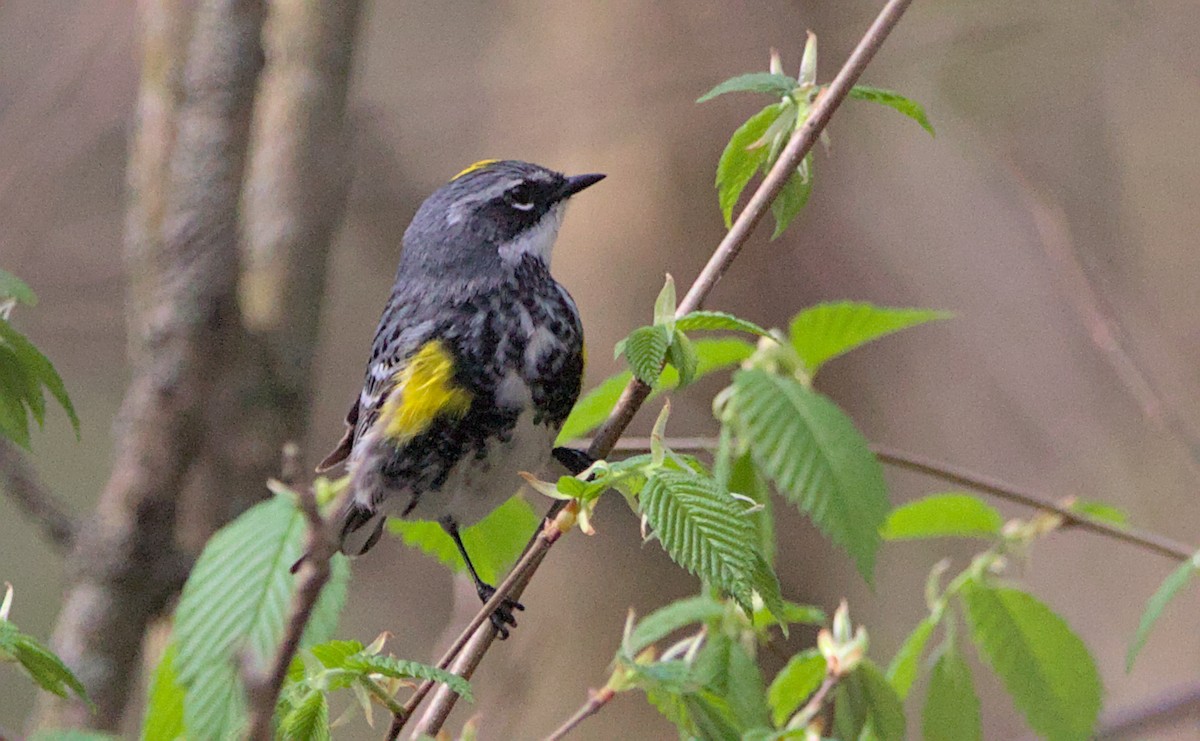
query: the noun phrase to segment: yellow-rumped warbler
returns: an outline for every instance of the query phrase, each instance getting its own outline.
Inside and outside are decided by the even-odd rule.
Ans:
[[[495,591],[478,577],[457,530],[478,521],[519,489],[518,472],[540,470],[550,462],[555,438],[579,394],[584,363],[582,328],[574,301],[549,272],[550,257],[568,198],[604,178],[600,173],[570,177],[527,162],[485,160],[465,169],[423,202],[406,231],[394,286],[377,329],[363,389],[347,417],[347,434],[319,471],[347,459],[352,488],[340,515],[341,551],[356,556],[377,543],[387,514],[438,521],[456,543],[485,602]],[[492,618],[503,636],[513,624],[512,603]],[[571,469],[585,465],[562,449],[552,454]]]

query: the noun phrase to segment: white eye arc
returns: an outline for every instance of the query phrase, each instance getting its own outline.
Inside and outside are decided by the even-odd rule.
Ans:
[[[535,203],[529,202],[521,202],[513,201],[511,203],[512,207],[522,211],[529,211],[533,209]]]

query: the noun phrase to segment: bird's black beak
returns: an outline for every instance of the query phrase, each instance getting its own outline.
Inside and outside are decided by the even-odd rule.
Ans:
[[[564,183],[560,198],[566,199],[604,179],[607,175],[597,173],[569,176]]]

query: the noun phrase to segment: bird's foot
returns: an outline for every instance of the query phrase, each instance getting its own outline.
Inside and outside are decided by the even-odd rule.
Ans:
[[[513,610],[524,611],[524,607],[520,602],[507,597],[494,611],[489,617],[501,640],[507,639],[510,633],[509,628],[518,627]],[[477,592],[482,602],[486,604],[496,592],[496,588],[481,582],[477,587]]]

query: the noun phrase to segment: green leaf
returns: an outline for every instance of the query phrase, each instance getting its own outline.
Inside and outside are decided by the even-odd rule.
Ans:
[[[651,613],[637,623],[623,647],[628,656],[635,656],[645,648],[684,627],[722,617],[725,613],[725,606],[706,595],[702,595],[676,601]]]
[[[773,721],[776,726],[782,726],[818,688],[824,679],[827,669],[827,661],[816,648],[806,650],[792,657],[786,665],[778,673],[768,689],[768,703],[771,709]]]
[[[683,704],[699,738],[708,741],[741,741],[741,729],[733,712],[725,700],[709,692],[686,693],[682,696]]]
[[[60,697],[67,698],[72,693],[90,705],[90,701],[82,684],[60,658],[33,637],[19,631],[15,625],[7,620],[0,619],[0,658],[11,657],[39,687]]]
[[[509,567],[513,564],[540,523],[540,518],[522,497],[516,495],[476,524],[460,531],[460,535],[482,579],[490,584],[498,583]],[[432,556],[456,573],[465,572],[465,565],[453,541],[437,522],[390,518],[387,526],[390,532],[400,535],[404,543]]]
[[[1090,738],[1100,710],[1102,689],[1098,672],[1086,647],[1061,618],[1032,596],[1016,589],[992,587],[969,582],[960,592],[974,640],[986,660],[996,672],[1033,729],[1051,741],[1081,740]]]
[[[1069,505],[1069,509],[1089,517],[1123,527],[1129,525],[1129,517],[1126,512],[1118,508],[1104,503],[1082,500],[1076,500]]]
[[[720,158],[717,169],[716,182],[719,203],[726,228],[731,227],[733,209],[748,183],[766,162],[769,152],[762,140],[768,130],[784,111],[784,104],[772,104],[753,116],[734,132]]]
[[[886,677],[901,699],[906,699],[918,675],[921,657],[930,638],[939,621],[929,615],[919,623],[898,650],[888,667]]]
[[[607,419],[623,391],[632,378],[632,373],[624,371],[606,379],[599,385],[579,398],[561,429],[555,444],[564,445],[589,433]]]
[[[324,667],[331,669],[337,669],[344,668],[347,658],[363,651],[364,647],[361,642],[354,640],[331,640],[320,644],[310,646],[308,650],[313,654]]]
[[[703,685],[703,689],[721,701],[722,708],[726,708],[734,723],[740,729],[767,724],[768,712],[762,676],[757,663],[740,643],[724,633],[717,632],[710,635],[695,659],[692,674],[694,679]]]
[[[744,511],[732,497],[718,489],[712,479],[663,469],[652,474],[639,496],[641,511],[667,553],[678,564],[707,583],[722,589],[735,598],[748,612],[752,612],[750,596],[754,569],[753,550],[746,546],[753,542],[753,531]]]
[[[864,577],[870,583],[880,539],[879,529],[888,512],[887,493],[880,466],[853,422],[830,400],[793,379],[756,369],[736,371],[729,406],[741,440],[747,444],[759,469],[768,475],[786,498],[810,516],[819,529],[849,552]]]
[[[671,275],[667,274],[662,288],[656,299],[654,307],[654,325],[663,327],[668,338],[674,335],[675,327],[676,297],[675,284]]]
[[[74,729],[49,729],[36,731],[27,741],[120,741],[120,736],[99,732]]]
[[[763,73],[749,73],[731,78],[719,84],[697,99],[696,103],[702,103],[724,94],[738,92],[768,93],[780,96],[789,95],[797,85],[797,81],[783,74]]]
[[[982,723],[980,713],[980,702],[975,692],[969,665],[952,645],[940,655],[934,666],[922,718],[923,735],[926,741],[980,741],[982,737]]]
[[[442,669],[413,661],[397,659],[393,657],[361,653],[345,659],[344,667],[348,670],[372,674],[379,674],[390,678],[428,680],[440,682],[469,702],[473,702],[474,698],[469,682],[462,677]]]
[[[662,326],[644,326],[636,329],[626,338],[621,348],[621,352],[626,358],[632,372],[639,380],[653,387],[657,386],[658,381],[671,339]]]
[[[682,388],[692,383],[695,379],[699,361],[697,353],[690,339],[682,333],[676,333],[668,350],[667,359],[678,372],[677,388]]]
[[[791,174],[776,198],[771,204],[771,208],[776,224],[771,239],[776,239],[782,234],[794,219],[803,209],[810,197],[813,186],[813,160],[810,152],[804,159],[800,167]]]
[[[171,643],[166,648],[153,674],[150,684],[146,713],[141,732],[141,741],[173,741],[186,737],[184,721],[185,693],[183,686],[179,683],[174,667],[174,662],[177,651],[175,644]]]
[[[9,434],[15,441],[28,448],[28,435],[25,414],[19,405],[26,404],[37,421],[41,423],[43,418],[44,402],[41,389],[43,385],[59,403],[67,414],[77,436],[80,430],[80,423],[61,378],[49,360],[27,339],[4,319],[0,318],[0,350],[5,359],[0,365],[0,406],[7,410],[0,413],[5,418],[0,420],[0,429],[11,433],[18,423],[25,430],[24,434]]]
[[[243,658],[264,666],[274,655],[283,634],[296,580],[289,569],[302,553],[305,528],[304,518],[287,496],[277,496],[250,509],[215,534],[204,549],[185,586],[176,613],[175,638],[177,649],[174,665],[179,683],[186,689],[185,720],[188,735],[226,736],[238,733],[244,720],[245,704],[240,671]],[[331,617],[319,618],[315,632],[329,632]],[[317,638],[311,625],[306,637]],[[325,587],[336,593],[337,584]],[[346,567],[333,565],[335,572]]]
[[[849,739],[859,739],[861,733],[868,738],[884,741],[894,741],[905,737],[905,720],[901,700],[876,666],[868,659],[864,659],[852,672],[841,681],[836,692],[835,716],[834,725],[838,738]]]
[[[768,564],[774,564],[776,544],[773,503],[768,485],[758,471],[748,451],[733,459],[730,465],[726,490],[732,493],[748,497],[760,507],[751,513],[751,520],[755,527],[759,549]],[[725,427],[722,431],[723,436],[728,433],[729,428]]]
[[[15,276],[3,270],[0,270],[0,303],[9,298],[14,299],[19,303],[30,306],[36,305],[37,301],[36,295],[25,283]]]
[[[1200,551],[1173,571],[1162,583],[1148,602],[1142,616],[1127,654],[1126,663],[1126,670],[1131,671],[1137,656],[1148,639],[1151,630],[1165,608],[1183,588],[1187,586],[1200,569]]]
[[[754,323],[724,312],[717,311],[697,310],[679,318],[676,323],[676,329],[680,331],[709,330],[719,330],[738,331],[765,337],[770,336],[768,331]]]
[[[890,107],[907,116],[915,121],[932,136],[936,134],[922,106],[898,93],[884,89],[861,85],[855,85],[848,94],[851,98],[873,102]]]
[[[331,738],[329,729],[328,706],[324,692],[310,690],[292,708],[281,723],[281,736],[289,741],[326,741]]]
[[[904,329],[932,321],[950,318],[950,313],[932,310],[879,307],[868,303],[852,302],[822,303],[801,312],[793,319],[790,332],[792,344],[810,372],[814,374],[826,362],[864,344]]]
[[[780,627],[785,637],[789,634],[789,626],[787,603],[782,599],[781,589],[778,577],[771,565],[762,554],[756,550],[753,554],[754,562],[754,570],[752,576],[752,587],[759,596],[766,610],[773,616]]]
[[[882,741],[895,741],[904,739],[906,734],[906,723],[901,699],[874,663],[866,659],[852,672],[861,686],[867,705],[867,719],[874,736]]]
[[[948,493],[928,496],[895,508],[889,515],[881,529],[881,535],[886,540],[895,540],[946,537],[976,537],[991,538],[999,535],[1003,526],[1003,518],[997,510],[974,496],[958,493]]]

